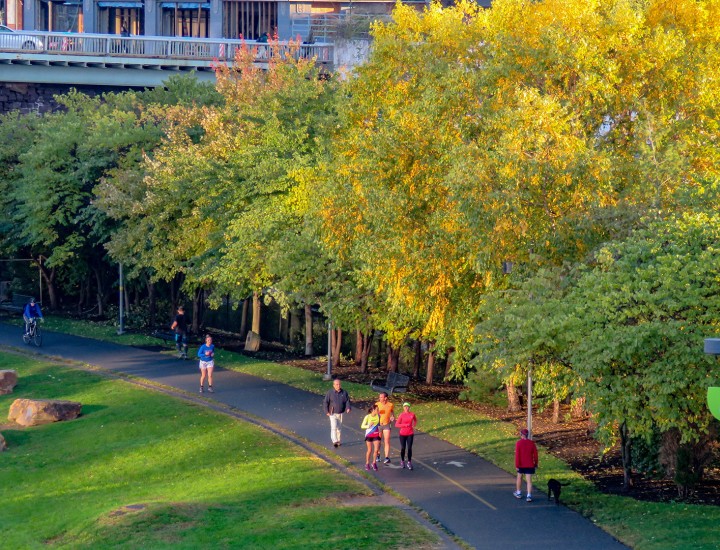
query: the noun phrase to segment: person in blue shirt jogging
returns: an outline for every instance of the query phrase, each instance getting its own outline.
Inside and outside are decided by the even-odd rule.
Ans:
[[[200,387],[199,392],[203,394],[205,378],[207,377],[208,383],[208,393],[214,393],[212,375],[214,367],[214,350],[215,346],[212,342],[212,338],[210,335],[206,335],[204,344],[199,349],[197,355],[200,359],[199,363],[200,373]]]
[[[40,306],[35,302],[35,298],[31,297],[29,302],[25,306],[23,312],[23,316],[25,323],[25,335],[27,336],[30,331],[30,325],[33,319],[38,318],[44,321]]]

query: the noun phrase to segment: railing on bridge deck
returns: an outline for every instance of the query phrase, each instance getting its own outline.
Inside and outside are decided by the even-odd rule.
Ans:
[[[87,56],[115,57],[119,58],[203,60],[230,63],[234,62],[236,50],[243,48],[248,48],[255,52],[256,62],[267,62],[272,55],[316,58],[318,63],[329,64],[333,63],[333,45],[329,43],[300,44],[292,41],[265,43],[250,40],[206,39],[178,37],[137,36],[125,37],[103,34],[63,33],[32,31],[23,30],[12,33],[0,33],[0,52],[13,52]]]

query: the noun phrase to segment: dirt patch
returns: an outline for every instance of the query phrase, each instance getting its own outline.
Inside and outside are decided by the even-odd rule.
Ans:
[[[643,501],[666,502],[678,499],[678,492],[672,481],[664,479],[650,479],[638,474],[633,477],[634,487],[626,493],[622,487],[623,478],[619,448],[615,448],[602,455],[603,446],[593,438],[587,419],[570,419],[569,410],[561,410],[560,417],[564,419],[559,425],[551,421],[551,411],[533,412],[534,439],[549,452],[569,465],[573,470],[594,483],[600,491],[610,494],[620,494]],[[510,413],[503,408],[458,400],[463,387],[455,384],[438,384],[428,385],[421,381],[412,381],[412,394],[424,401],[449,401],[456,405],[480,412],[488,417],[523,427],[526,421],[526,412]],[[699,504],[720,505],[720,467],[709,468],[701,485],[697,486],[685,502]],[[324,360],[298,358],[279,351],[262,351],[252,356],[321,373],[327,372],[327,364]],[[383,372],[374,368],[367,373],[361,373],[354,364],[343,362],[339,367],[333,369],[333,374],[344,380],[367,385],[373,378],[383,378]]]

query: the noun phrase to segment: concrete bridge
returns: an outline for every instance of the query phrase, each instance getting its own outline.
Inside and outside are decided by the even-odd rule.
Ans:
[[[289,56],[315,59],[317,63],[333,70],[335,64],[333,43],[302,44],[290,41],[265,43],[256,41],[147,36],[124,36],[100,34],[43,32],[22,30],[10,33],[0,33],[0,83],[103,86],[116,87],[155,87],[174,74],[194,73],[200,81],[215,81],[214,67],[220,64],[233,64],[237,49],[246,48],[254,54],[256,64],[265,65],[275,56]]]

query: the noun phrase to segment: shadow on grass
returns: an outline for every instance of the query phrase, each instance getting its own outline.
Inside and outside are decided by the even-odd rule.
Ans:
[[[8,446],[8,451],[11,451],[15,448],[23,446],[29,442],[32,436],[32,434],[25,429],[17,428],[10,429],[3,429],[2,434],[5,439]]]

